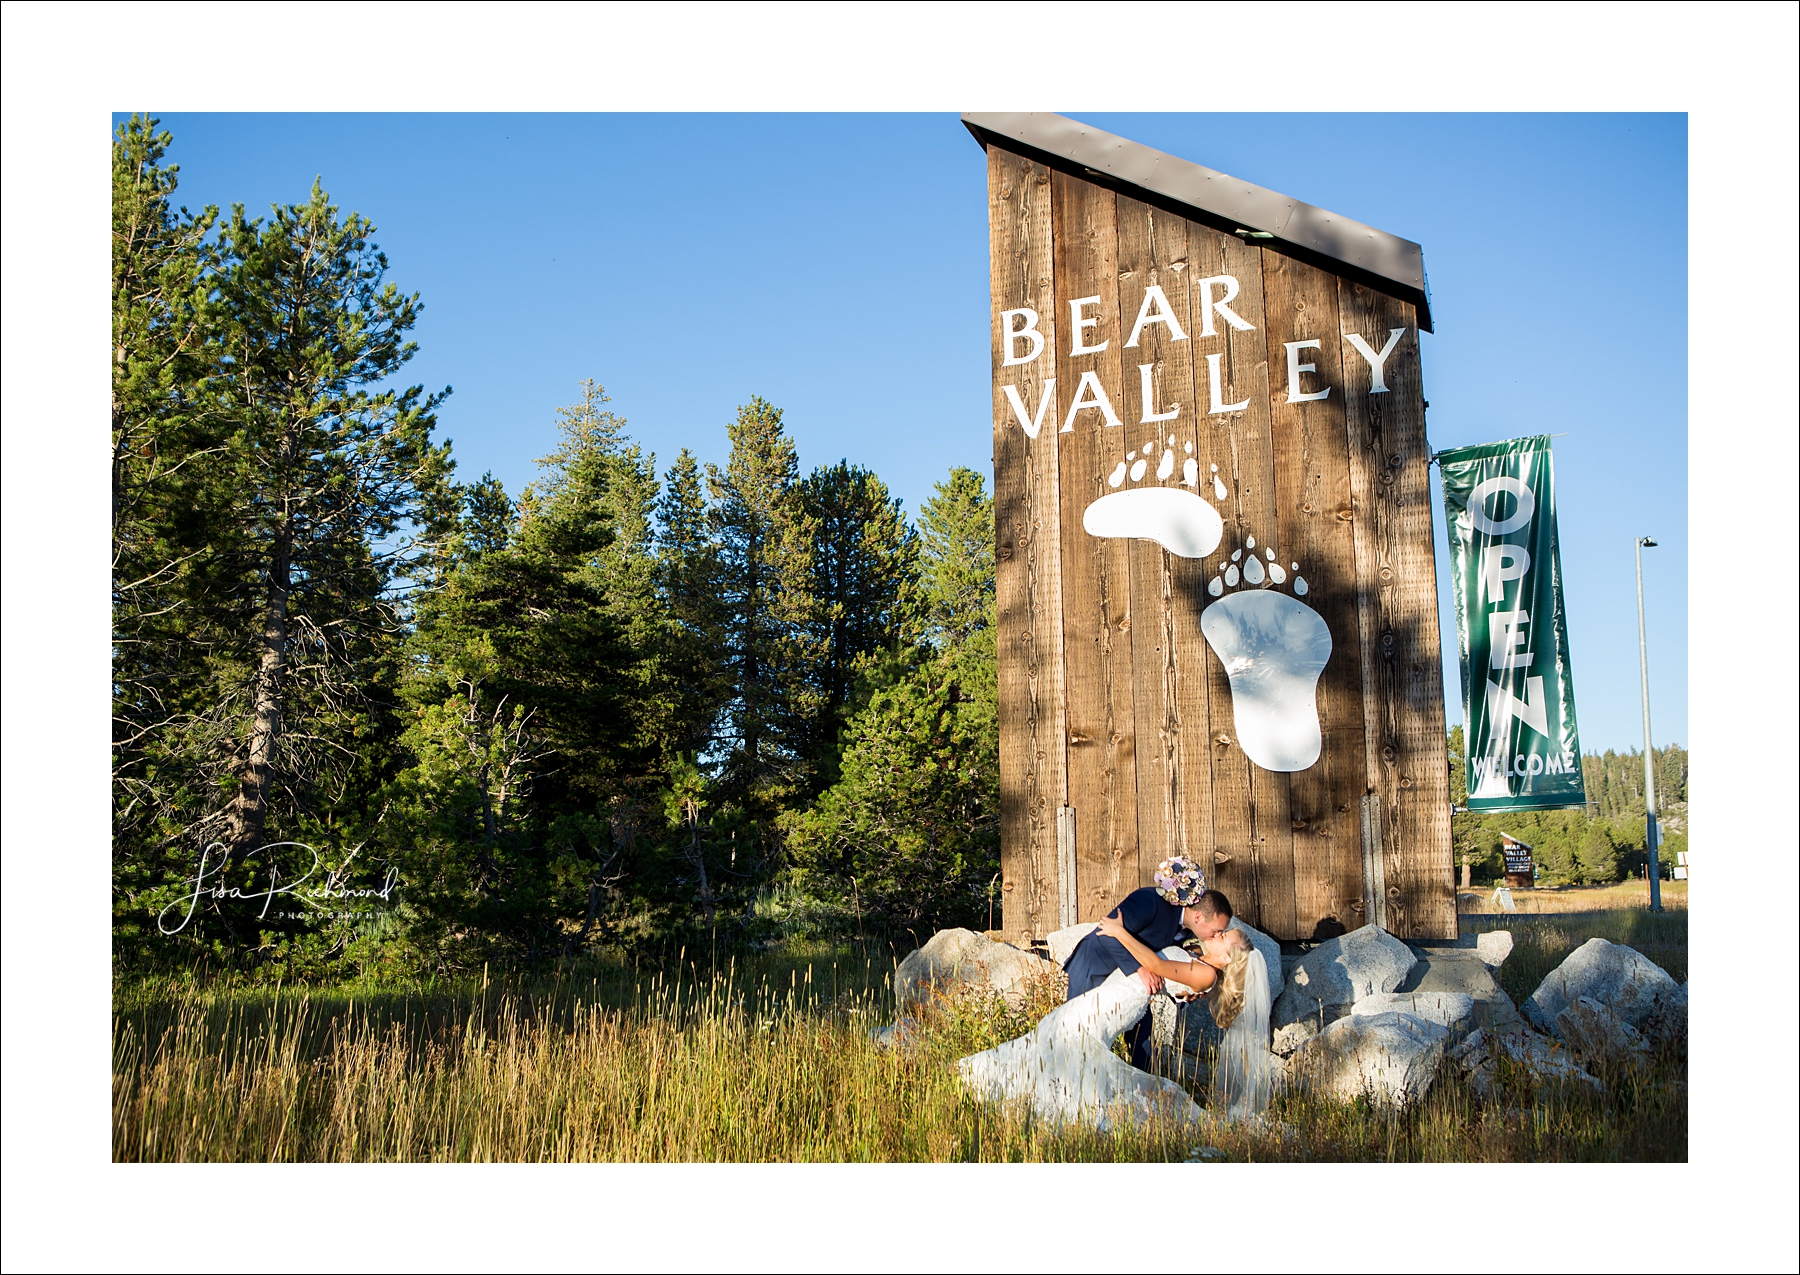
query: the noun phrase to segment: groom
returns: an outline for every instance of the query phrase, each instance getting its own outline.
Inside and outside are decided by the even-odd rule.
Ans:
[[[1220,891],[1206,889],[1201,869],[1189,859],[1177,857],[1162,861],[1153,877],[1154,885],[1131,892],[1110,915],[1118,916],[1131,934],[1155,952],[1177,943],[1184,929],[1199,939],[1211,939],[1229,926],[1232,915],[1230,903]],[[1100,985],[1117,969],[1137,976],[1152,995],[1163,989],[1163,979],[1140,967],[1139,962],[1116,940],[1091,932],[1075,947],[1065,965],[1070,1000]],[[1152,1017],[1146,1012],[1126,1035],[1134,1067],[1149,1071]]]

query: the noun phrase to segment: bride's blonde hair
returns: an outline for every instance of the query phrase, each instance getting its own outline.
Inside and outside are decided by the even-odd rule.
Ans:
[[[1209,1008],[1219,1030],[1227,1030],[1243,1009],[1246,997],[1246,983],[1250,951],[1246,948],[1236,948],[1230,953],[1229,961],[1209,1002]]]

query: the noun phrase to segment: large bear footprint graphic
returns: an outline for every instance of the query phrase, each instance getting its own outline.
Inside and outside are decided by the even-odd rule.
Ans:
[[[1245,550],[1234,551],[1228,564],[1207,586],[1208,594],[1217,599],[1201,615],[1201,633],[1224,666],[1229,679],[1238,740],[1247,756],[1268,771],[1294,772],[1310,768],[1321,755],[1322,737],[1317,714],[1316,687],[1333,649],[1326,622],[1299,597],[1277,591],[1289,574],[1274,559],[1273,549],[1264,549],[1268,564],[1258,557],[1254,537],[1248,537]],[[1293,563],[1294,594],[1304,596],[1308,587]]]
[[[1246,755],[1267,771],[1303,771],[1317,762],[1323,748],[1316,701],[1316,686],[1332,652],[1332,639],[1324,620],[1303,600],[1309,589],[1296,562],[1284,569],[1271,547],[1258,552],[1253,535],[1206,585],[1211,600],[1201,615],[1202,635],[1223,665],[1229,679],[1237,738]],[[1099,498],[1084,510],[1083,527],[1097,537],[1151,539],[1178,556],[1198,559],[1213,553],[1223,537],[1223,521],[1215,508],[1194,492],[1169,486],[1121,489]],[[1141,459],[1134,451],[1108,480],[1113,488],[1142,479],[1152,448]],[[1164,480],[1174,471],[1173,447],[1164,451],[1156,476]],[[1198,487],[1197,463],[1189,456],[1184,465],[1183,484]],[[1210,486],[1221,501],[1229,494],[1213,465]],[[1279,591],[1290,579],[1293,594]]]
[[[1175,487],[1148,487],[1116,490],[1087,506],[1082,519],[1085,530],[1098,537],[1152,539],[1177,556],[1201,559],[1216,550],[1223,536],[1223,522],[1216,509],[1194,492]],[[1155,447],[1146,447],[1141,455],[1134,449],[1109,477],[1108,486],[1117,489],[1129,478],[1134,483],[1143,478]],[[1176,460],[1171,435],[1155,473],[1163,481],[1172,475]],[[1197,463],[1190,455],[1184,462],[1184,482],[1189,488],[1197,486]],[[1214,483],[1223,498],[1224,487],[1214,475]]]

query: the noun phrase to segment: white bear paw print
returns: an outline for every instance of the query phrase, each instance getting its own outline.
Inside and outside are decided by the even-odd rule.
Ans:
[[[1195,492],[1177,487],[1144,487],[1113,491],[1090,504],[1083,513],[1083,527],[1093,536],[1107,538],[1141,538],[1153,540],[1171,553],[1188,558],[1203,558],[1217,548],[1223,535],[1223,522],[1217,510]],[[1128,480],[1134,484],[1144,479],[1153,452],[1163,447],[1155,472],[1156,480],[1165,481],[1173,475],[1177,461],[1172,434],[1165,445],[1155,445],[1130,452],[1108,478],[1108,486],[1118,489]],[[1182,463],[1183,483],[1190,489],[1198,486],[1198,464],[1190,454]],[[1226,491],[1214,467],[1213,483],[1217,497],[1223,501]],[[1193,445],[1189,442],[1184,448],[1191,453]]]
[[[1246,548],[1235,551],[1221,573],[1208,582],[1207,593],[1216,600],[1201,615],[1202,635],[1224,666],[1229,679],[1238,742],[1252,761],[1268,771],[1291,772],[1309,769],[1319,758],[1323,742],[1317,713],[1316,686],[1333,650],[1326,622],[1309,605],[1276,589],[1287,581],[1291,568],[1294,594],[1304,596],[1309,590],[1296,562],[1285,570],[1268,547],[1258,556],[1254,537],[1247,537]]]

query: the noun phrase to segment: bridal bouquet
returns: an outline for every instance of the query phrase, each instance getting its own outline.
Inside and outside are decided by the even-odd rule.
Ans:
[[[1153,884],[1159,895],[1166,901],[1177,906],[1188,907],[1196,903],[1206,887],[1203,873],[1199,865],[1187,858],[1178,856],[1163,860],[1158,866],[1153,877]]]

